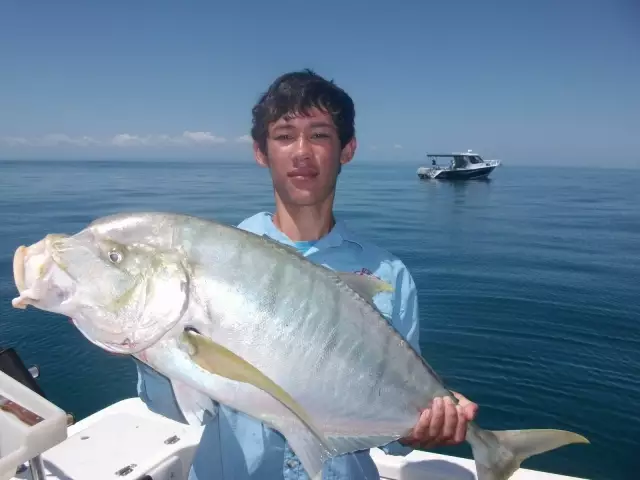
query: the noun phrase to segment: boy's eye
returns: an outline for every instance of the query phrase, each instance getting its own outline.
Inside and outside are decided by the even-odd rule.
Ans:
[[[284,134],[278,134],[273,136],[273,139],[279,141],[289,141],[294,140],[295,136],[291,134],[287,134],[283,133]],[[315,132],[311,134],[311,138],[316,139],[323,139],[330,138],[330,134],[325,132]]]

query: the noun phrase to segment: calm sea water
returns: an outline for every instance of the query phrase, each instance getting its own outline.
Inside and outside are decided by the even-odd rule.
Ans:
[[[412,271],[420,292],[422,353],[452,386],[480,404],[479,424],[493,429],[562,428],[584,433],[593,444],[566,447],[531,459],[523,466],[593,479],[626,480],[638,477],[640,437],[640,275],[640,171],[501,167],[488,182],[451,183],[419,181],[413,165],[368,165],[360,160],[345,168],[339,184],[338,212],[355,229],[401,257]],[[49,232],[75,232],[95,218],[110,213],[143,209],[168,210],[210,217],[234,224],[257,211],[273,209],[267,173],[250,163],[162,162],[8,162],[0,163],[0,345],[16,347],[26,362],[41,366],[41,384],[49,399],[81,418],[119,399],[135,395],[136,372],[130,360],[112,356],[87,343],[65,318],[32,310],[13,310],[9,302],[15,295],[10,262],[16,246],[33,242]],[[471,455],[466,445],[441,451],[466,456]]]

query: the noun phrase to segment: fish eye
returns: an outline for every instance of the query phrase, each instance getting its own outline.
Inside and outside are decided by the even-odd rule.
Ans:
[[[115,250],[111,250],[108,254],[108,257],[111,262],[116,264],[122,261],[122,255],[119,251]]]

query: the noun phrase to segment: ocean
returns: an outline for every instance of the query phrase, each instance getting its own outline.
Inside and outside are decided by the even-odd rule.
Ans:
[[[569,429],[588,436],[592,445],[573,445],[529,459],[524,467],[600,480],[628,480],[638,477],[640,418],[636,404],[640,397],[640,170],[514,167],[507,162],[487,180],[458,183],[419,180],[414,172],[419,164],[371,163],[358,159],[343,169],[338,188],[337,213],[355,230],[400,257],[410,269],[419,290],[422,353],[449,385],[480,404],[478,423],[490,429],[549,428]],[[91,345],[64,317],[34,310],[14,310],[10,303],[16,292],[12,279],[12,255],[17,246],[37,241],[48,232],[74,233],[99,216],[117,212],[149,209],[182,212],[236,224],[251,214],[273,208],[270,180],[266,171],[247,160],[242,162],[184,161],[6,161],[0,163],[0,346],[14,346],[27,364],[40,365],[40,383],[48,398],[79,419],[117,400],[136,395],[136,375],[132,360],[108,354]],[[467,444],[437,451],[470,457]]]

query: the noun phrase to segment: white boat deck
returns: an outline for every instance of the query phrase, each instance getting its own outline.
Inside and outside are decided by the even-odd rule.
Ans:
[[[68,438],[41,455],[47,480],[185,480],[201,434],[201,428],[189,426],[167,419],[148,410],[142,401],[137,398],[131,398],[116,403],[67,428]],[[382,478],[389,480],[473,480],[477,479],[473,460],[418,451],[404,457],[389,456],[374,448],[372,456],[377,465]],[[586,480],[521,468],[509,480]],[[31,480],[30,471],[26,469],[12,480]]]

